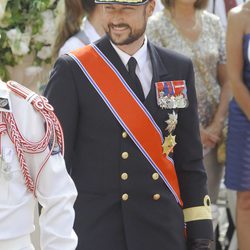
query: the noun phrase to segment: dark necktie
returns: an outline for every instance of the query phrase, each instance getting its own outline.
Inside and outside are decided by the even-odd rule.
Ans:
[[[237,6],[236,0],[224,0],[225,6],[225,10],[227,14],[230,9],[235,7],[236,6]]]
[[[135,87],[131,89],[135,90],[135,93],[139,99],[143,102],[145,99],[141,83],[135,71],[137,63],[136,59],[133,57],[131,57],[128,62],[128,70],[130,75],[133,82],[133,86]]]

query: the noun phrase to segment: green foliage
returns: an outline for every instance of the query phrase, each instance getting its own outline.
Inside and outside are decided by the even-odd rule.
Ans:
[[[8,0],[5,10],[4,15],[0,19],[0,76],[4,81],[8,76],[8,74],[6,66],[14,66],[21,61],[22,57],[30,53],[34,54],[34,64],[49,63],[51,60],[51,58],[47,58],[43,59],[37,57],[37,53],[45,46],[51,45],[50,43],[42,42],[33,38],[37,35],[42,35],[41,31],[45,21],[42,13],[48,10],[52,10],[55,17],[56,13],[56,10],[59,0]]]

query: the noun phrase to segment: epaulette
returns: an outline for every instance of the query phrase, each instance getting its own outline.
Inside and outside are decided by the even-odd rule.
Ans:
[[[4,114],[4,119],[8,125],[8,133],[18,153],[18,157],[20,164],[20,166],[24,176],[26,185],[29,190],[35,193],[36,187],[38,180],[39,175],[46,163],[49,158],[49,156],[60,152],[64,155],[64,141],[62,129],[60,123],[55,115],[53,111],[53,107],[49,104],[47,99],[43,96],[41,96],[32,91],[18,83],[13,81],[6,82],[6,85],[10,90],[18,96],[24,99],[32,105],[37,112],[39,112],[44,119],[45,123],[45,132],[43,137],[40,141],[36,142],[32,142],[24,138],[20,132],[15,121],[13,114],[9,113]],[[26,163],[24,157],[24,152],[33,154],[43,152],[49,146],[50,150],[48,154],[45,158],[38,175],[34,181],[32,180]]]
[[[52,149],[52,154],[54,154],[53,148],[60,148],[61,153],[64,154],[64,145],[63,134],[61,126],[59,121],[55,115],[54,112],[54,108],[49,104],[48,99],[41,95],[39,95],[26,87],[14,81],[8,81],[6,84],[8,88],[18,96],[24,99],[33,106],[35,110],[39,112],[44,118],[48,129],[49,125],[53,125],[55,134],[51,134],[51,136],[48,141],[48,146],[49,144]]]
[[[8,81],[6,84],[7,87],[14,93],[18,96],[24,99],[28,102],[31,103],[36,110],[41,111],[42,109],[46,109],[49,111],[53,112],[54,109],[53,108],[50,104],[49,105],[47,100],[47,105],[37,107],[36,102],[39,101],[43,102],[42,100],[43,98],[47,99],[46,98],[41,96],[24,86],[14,81]]]

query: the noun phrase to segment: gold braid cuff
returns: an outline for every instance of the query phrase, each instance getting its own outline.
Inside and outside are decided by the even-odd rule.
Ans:
[[[183,208],[184,217],[184,221],[187,222],[201,220],[205,220],[210,219],[211,221],[212,217],[210,202],[210,199],[208,195],[207,194],[204,198],[204,206],[200,206],[192,207],[184,209]]]

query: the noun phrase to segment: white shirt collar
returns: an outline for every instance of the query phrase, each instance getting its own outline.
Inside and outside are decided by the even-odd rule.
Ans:
[[[83,21],[81,29],[84,30],[85,33],[89,39],[91,43],[95,42],[96,40],[100,39],[100,36],[99,35],[92,24],[91,24],[87,18],[88,17],[85,17],[84,16]]]
[[[137,61],[136,73],[142,85],[143,90],[145,97],[147,96],[151,88],[152,76],[153,76],[152,67],[149,50],[148,49],[148,41],[146,35],[142,46],[133,56]],[[115,50],[118,54],[126,68],[128,69],[127,63],[131,57],[131,56],[121,50],[115,45],[112,42],[111,44]]]
[[[147,46],[148,40],[146,36],[145,37],[144,42],[142,46],[133,56],[136,60],[140,71],[142,71],[145,64],[148,58],[149,54],[148,55],[148,50]],[[127,64],[131,56],[117,47],[116,45],[111,42],[111,44],[121,59],[124,65],[127,67]]]

